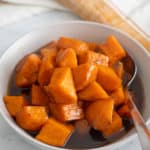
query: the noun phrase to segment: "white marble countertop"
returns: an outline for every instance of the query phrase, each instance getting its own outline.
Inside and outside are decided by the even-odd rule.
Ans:
[[[30,7],[30,13],[28,13],[28,15],[21,17],[21,14],[20,17],[16,19],[12,19],[11,22],[4,21],[3,24],[4,25],[0,24],[0,55],[12,44],[19,38],[25,34],[39,27],[48,25],[48,24],[65,21],[68,20],[81,20],[78,17],[70,13],[62,11],[52,10],[40,8],[36,8],[36,10]],[[148,0],[127,0],[125,1],[113,0],[118,7],[127,15],[131,14],[130,15],[131,19],[135,20],[139,25],[140,26],[149,34],[150,34],[150,12],[150,1]],[[0,150],[38,150],[37,148],[27,143],[14,132],[5,122],[1,116],[0,117]],[[137,137],[133,142],[132,140],[129,144],[118,148],[118,150],[131,150],[135,149],[137,150],[141,150],[141,148]],[[1,13],[5,11],[4,7],[9,8],[7,7],[11,7],[9,14],[11,17],[11,13],[19,6],[8,6],[1,4],[0,5],[0,18],[4,19],[7,17],[4,17]],[[18,8],[17,12],[22,11],[23,14],[26,9],[27,8],[23,8],[24,6],[21,8],[23,9]],[[12,16],[14,16],[13,13]],[[147,14],[146,16],[144,15]]]

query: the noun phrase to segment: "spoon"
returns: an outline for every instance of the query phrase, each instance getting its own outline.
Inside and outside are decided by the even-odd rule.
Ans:
[[[128,88],[129,89],[135,78],[137,73],[137,67],[135,63],[132,58],[129,55],[123,60],[124,64],[125,71],[130,74],[129,78],[125,80],[124,86],[125,84],[126,89],[125,91],[128,97],[129,103],[128,101],[128,105],[130,109],[130,113],[136,129],[141,145],[143,149],[144,150],[149,150],[150,148],[150,133],[146,125],[142,116],[138,110],[132,98],[134,96],[129,92]]]

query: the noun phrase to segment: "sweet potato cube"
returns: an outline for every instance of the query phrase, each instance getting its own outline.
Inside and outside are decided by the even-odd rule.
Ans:
[[[80,106],[77,105],[79,104],[62,104],[50,103],[49,105],[51,114],[58,120],[63,122],[76,120],[83,119],[84,115],[83,110]]]
[[[88,50],[78,56],[79,65],[80,64],[88,63],[102,65],[108,66],[109,60],[108,56],[106,56],[102,54]]]
[[[106,92],[101,86],[100,84],[99,84],[95,81],[93,82],[86,87],[78,93],[78,95],[79,99],[84,100],[90,101],[94,101],[96,100],[109,98],[109,96]]]
[[[57,48],[57,42],[55,41],[53,41],[51,42],[41,49],[40,52],[41,56],[44,57],[50,54],[53,56],[56,56]]]
[[[126,56],[126,52],[125,51],[119,42],[116,38],[116,37],[112,35],[108,37],[106,43],[100,45],[100,47],[103,53],[107,55],[110,59],[110,62],[111,64],[114,63],[119,60],[125,57]]]
[[[62,67],[68,67],[72,68],[77,67],[77,59],[76,54],[74,50],[75,49],[69,48],[65,49],[61,49],[58,53],[56,58],[56,62],[57,66]]]
[[[131,117],[130,110],[129,106],[126,104],[125,104],[119,108],[117,112],[118,112],[118,114],[122,117],[126,117],[130,118]]]
[[[21,61],[21,65],[18,67],[16,71],[17,71],[16,74],[16,85],[19,87],[27,87],[31,85],[37,81],[38,74],[41,62],[41,61],[38,55],[34,54],[31,54],[27,56],[26,55],[26,59],[25,57],[22,63]]]
[[[41,86],[48,85],[49,81],[50,83],[51,76],[53,72],[54,68],[52,64],[49,63],[51,62],[49,62],[44,58],[42,62],[38,76],[38,82]]]
[[[57,52],[58,52],[56,48],[44,48],[41,50],[41,54],[42,58],[48,56],[50,56],[48,57],[52,59],[49,61],[54,62],[55,60],[55,56],[56,58]]]
[[[54,99],[56,103],[62,103],[66,104],[77,103],[77,97],[74,85],[71,69],[67,67],[62,67],[64,68],[57,68],[55,69],[51,79],[51,81],[47,88],[47,92],[52,95],[52,96]]]
[[[4,101],[6,105],[6,107],[11,116],[15,117],[18,112],[25,106],[27,105],[27,102],[23,96],[4,96]]]
[[[38,76],[38,81],[40,85],[48,85],[50,81],[54,68],[55,64],[55,60],[57,52],[56,50],[49,50],[49,52],[47,52],[47,55],[46,53],[42,60],[41,67],[40,65],[40,70]]]
[[[69,48],[73,48],[75,51],[77,55],[83,52],[88,49],[88,45],[84,42],[76,39],[66,37],[61,37],[58,41],[57,45],[58,43],[58,48],[63,49]]]
[[[72,71],[73,73],[73,77],[75,85],[77,91],[81,90],[87,86],[87,85],[96,80],[97,74],[97,66],[95,65],[90,64],[86,63],[88,64],[82,64],[75,68],[74,67]]]
[[[88,48],[89,50],[94,51],[98,51],[100,49],[98,44],[93,42],[87,42]]]
[[[36,131],[40,129],[45,123],[48,119],[48,117],[45,107],[39,106],[25,106],[17,113],[16,117],[16,121],[19,126],[24,129],[30,131]]]
[[[109,91],[113,91],[117,89],[121,86],[121,80],[116,74],[112,68],[104,66],[100,65],[102,66],[98,66],[98,73],[97,80],[102,86],[105,90]]]
[[[117,132],[118,132],[123,128],[122,121],[121,117],[115,112],[114,111],[112,119],[112,123],[110,124],[108,124],[102,127],[104,128],[100,129],[105,137],[108,137],[116,133]]]
[[[117,106],[125,102],[125,98],[123,88],[122,86],[116,90],[112,93],[111,92],[111,96],[114,100],[115,106]]]
[[[49,120],[47,122],[42,128],[39,133],[36,137],[36,139],[50,145],[57,146],[64,146],[68,139],[72,133],[73,132],[73,128],[72,126],[61,123],[56,120],[52,118],[49,118]]]
[[[114,64],[113,67],[114,70],[118,76],[118,77],[122,79],[123,78],[124,70],[123,63],[122,62],[118,62]]]
[[[32,105],[35,105],[46,106],[49,102],[50,101],[48,96],[44,90],[44,89],[37,85],[32,85],[31,94],[31,101]]]
[[[114,106],[114,101],[111,99],[107,99],[105,100],[101,100],[91,103],[87,108],[85,114],[86,112],[86,117],[89,123],[94,129],[98,129],[99,130],[103,129],[105,125],[113,123],[112,122],[112,118]]]

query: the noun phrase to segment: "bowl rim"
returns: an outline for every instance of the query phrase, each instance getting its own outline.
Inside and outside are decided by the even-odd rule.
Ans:
[[[150,58],[150,53],[144,48],[142,44],[137,41],[137,40],[133,38],[128,34],[124,32],[119,29],[116,28],[109,25],[99,23],[88,21],[82,21],[77,20],[73,21],[64,21],[60,23],[58,21],[57,23],[53,23],[46,25],[46,29],[45,26],[42,26],[32,31],[27,33],[20,37],[12,44],[7,49],[2,55],[0,58],[0,66],[2,62],[2,61],[7,54],[14,49],[15,45],[16,46],[25,39],[26,39],[26,37],[35,33],[40,30],[44,30],[43,31],[47,29],[51,26],[51,27],[57,25],[74,24],[82,24],[91,26],[96,26],[100,28],[102,27],[102,28],[114,30],[116,32],[122,35],[130,40],[140,48],[142,52]],[[32,144],[42,146],[40,147],[48,148],[46,149],[51,148],[57,150],[65,150],[69,148],[63,148],[50,145],[44,143],[37,140],[33,138],[25,132],[16,124],[15,124],[9,119],[8,118],[2,110],[0,107],[0,113],[2,117],[13,130],[15,130],[18,135]],[[118,139],[116,142],[112,143],[100,147],[92,148],[88,148],[91,150],[98,150],[107,148],[111,148],[117,146],[117,147],[128,143],[130,141],[136,138],[137,137],[137,133],[135,132],[131,135],[130,135],[122,140]],[[147,125],[150,124],[150,118],[148,118],[148,119],[146,122]]]

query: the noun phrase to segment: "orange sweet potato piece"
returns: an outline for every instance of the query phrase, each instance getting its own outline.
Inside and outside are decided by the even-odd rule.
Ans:
[[[114,101],[112,99],[109,99],[105,100],[101,100],[91,103],[87,108],[85,113],[86,115],[86,117],[90,125],[95,129],[101,130],[102,129],[108,124],[111,124],[112,122],[112,118],[114,106]]]
[[[40,85],[48,85],[50,81],[50,79],[52,75],[54,68],[55,64],[55,60],[57,52],[57,50],[48,50],[50,51],[46,53],[43,58],[42,61],[40,68],[40,70],[38,76],[38,81]]]
[[[117,89],[121,86],[121,80],[116,74],[112,68],[104,66],[100,65],[102,66],[98,66],[98,71],[97,80],[102,86],[105,90],[109,91],[113,91]]]
[[[76,39],[65,37],[61,37],[58,41],[57,46],[58,44],[58,48],[63,49],[69,48],[73,48],[75,51],[77,55],[83,52],[88,49],[88,45],[84,42]]]
[[[49,102],[50,101],[49,98],[46,93],[43,89],[44,88],[39,87],[41,86],[36,85],[32,85],[31,94],[31,101],[32,105],[37,105],[46,106]]]
[[[88,64],[82,64],[75,68],[74,67],[72,71],[73,73],[73,77],[75,85],[77,91],[82,90],[84,88],[89,84],[95,80],[96,80],[97,74],[97,66],[95,65],[90,64],[86,63]]]
[[[125,104],[119,108],[117,112],[118,112],[118,114],[122,117],[126,117],[130,118],[131,117],[130,110],[129,106],[126,104]]]
[[[122,86],[120,87],[112,93],[111,92],[111,96],[114,100],[115,106],[117,106],[125,102],[125,98],[123,88]]]
[[[96,100],[109,98],[109,96],[106,92],[101,86],[100,84],[99,84],[95,81],[90,84],[85,88],[78,93],[78,98],[82,100],[92,101]]]
[[[106,43],[100,45],[100,47],[103,53],[107,55],[110,59],[110,63],[112,64],[121,59],[125,57],[126,56],[126,52],[125,51],[119,42],[116,38],[116,37],[112,35],[108,37]]]
[[[50,103],[49,105],[51,114],[58,120],[63,122],[76,120],[83,119],[84,115],[83,110],[81,107],[76,104],[60,104]]]
[[[93,42],[87,42],[88,48],[89,50],[94,51],[98,51],[100,49],[98,44]]]
[[[24,129],[30,131],[36,131],[40,129],[45,123],[48,119],[48,115],[47,115],[45,107],[39,106],[24,106],[21,110],[21,111],[17,113],[16,117],[16,121],[19,126]]]
[[[67,67],[63,67],[61,68],[57,68],[55,69],[51,79],[51,81],[47,88],[47,92],[52,95],[52,96],[54,99],[56,103],[62,103],[67,104],[76,103],[77,101],[77,97],[74,85],[71,69]]]
[[[6,105],[6,107],[11,116],[15,117],[18,112],[25,106],[27,105],[27,102],[23,96],[4,96],[4,101]]]
[[[50,83],[51,76],[53,72],[54,68],[52,64],[44,58],[42,61],[42,62],[38,76],[38,82],[41,86],[48,85],[49,81]]]
[[[114,64],[113,67],[114,70],[118,76],[118,77],[122,79],[123,78],[124,70],[123,63],[122,62],[118,62]]]
[[[68,125],[63,124],[52,118],[49,118],[49,120],[47,122],[42,128],[39,133],[36,137],[36,139],[41,141],[47,144],[55,146],[64,146],[70,136],[71,135],[73,131],[73,127],[71,127]]]
[[[72,68],[77,67],[77,59],[76,54],[74,50],[75,49],[69,48],[65,49],[61,49],[58,53],[56,58],[56,62],[57,66],[62,67],[68,67]]]
[[[102,129],[100,129],[105,137],[111,136],[111,135],[115,134],[115,133],[120,131],[123,127],[122,120],[120,116],[115,112],[114,111],[112,119],[112,123],[110,124],[106,124],[105,127],[104,125]]]
[[[40,50],[40,53],[42,57],[46,56],[50,53],[52,53],[50,54],[56,56],[57,46],[57,42],[55,41],[53,41],[51,42],[44,47]]]
[[[31,85],[37,81],[38,73],[40,67],[41,61],[38,55],[34,54],[31,54],[27,56],[26,57],[23,61],[22,63],[21,61],[21,67],[20,65],[18,69],[17,67],[16,78],[16,85],[19,87],[27,87]]]
[[[106,56],[102,54],[88,50],[78,56],[79,65],[80,64],[88,63],[102,65],[108,66],[109,60],[108,56]]]

